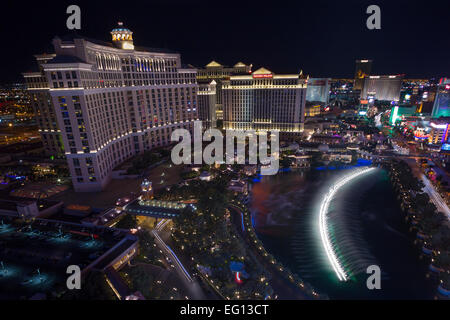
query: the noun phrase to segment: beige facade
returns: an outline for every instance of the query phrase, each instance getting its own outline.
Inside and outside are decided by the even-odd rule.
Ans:
[[[25,79],[31,103],[36,119],[46,155],[51,156],[64,157],[64,152],[63,143],[61,137],[60,131],[56,120],[56,116],[51,97],[49,93],[49,87],[43,68],[46,63],[55,57],[55,54],[43,54],[39,55],[35,55],[38,69],[36,72],[23,73]]]
[[[217,95],[216,92],[216,83],[213,79],[210,83],[202,84],[199,83],[198,94],[198,115],[200,120],[202,120],[202,124],[204,128],[215,128],[217,119],[216,110]]]
[[[294,133],[303,131],[306,98],[307,80],[302,74],[292,75],[277,75],[264,68],[261,68],[249,75],[230,76],[229,80],[223,81],[224,129],[241,130],[258,130],[262,131],[275,130]]]
[[[98,191],[103,189],[111,178],[111,171],[127,159],[146,150],[170,144],[171,131],[180,128],[193,129],[193,121],[197,120],[197,85],[195,68],[182,68],[180,54],[164,50],[135,47],[131,36],[132,32],[120,26],[111,32],[114,45],[80,37],[55,38],[53,42],[56,56],[42,67],[47,81],[49,95],[54,108],[58,127],[61,132],[62,139],[75,190],[80,191]]]
[[[235,75],[243,75],[250,74],[251,72],[252,65],[247,65],[241,62],[237,62],[233,67],[224,66],[219,63],[215,61],[211,61],[202,69],[198,69],[197,78],[199,83],[203,83],[208,84],[214,81],[216,86],[216,103],[215,107],[216,117],[217,120],[223,120],[223,104],[222,85],[222,81],[229,79],[230,76]]]

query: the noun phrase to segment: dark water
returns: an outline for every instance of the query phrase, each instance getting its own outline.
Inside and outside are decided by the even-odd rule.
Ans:
[[[331,184],[340,176],[350,172],[346,170],[330,171],[316,171],[282,173],[275,176],[266,176],[252,187],[252,208],[256,230],[267,249],[283,263],[305,280],[309,282],[321,292],[327,294],[332,299],[433,299],[437,285],[426,277],[429,261],[420,258],[420,249],[413,244],[414,236],[408,232],[408,228],[386,172],[380,168],[373,172],[363,176],[343,187],[332,202],[329,216],[334,240],[338,246],[340,260],[351,275],[348,282],[340,282],[331,267],[323,250],[318,230],[318,208],[322,196]],[[366,284],[367,277],[366,270],[368,266],[375,264],[381,268],[381,290],[368,290]]]

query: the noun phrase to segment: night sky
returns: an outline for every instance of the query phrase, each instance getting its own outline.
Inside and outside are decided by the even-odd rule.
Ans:
[[[201,67],[213,59],[225,65],[233,65],[238,61],[254,64],[254,69],[263,66],[276,73],[295,73],[302,69],[313,77],[353,77],[355,59],[374,59],[372,74],[391,74],[404,73],[408,77],[435,77],[450,76],[450,0],[417,1],[413,0],[367,1],[363,0],[333,1],[329,0],[265,1],[214,1],[131,0],[115,1],[48,1],[3,3],[0,24],[2,68],[0,82],[21,81],[21,72],[29,71],[34,62],[33,54],[52,51],[51,41],[54,36],[66,34],[67,5],[74,4],[80,5],[82,17],[80,35],[110,42],[110,32],[120,20],[134,32],[134,45],[169,48],[180,52],[183,63]],[[367,30],[366,25],[366,7],[374,3],[381,7],[381,30]]]

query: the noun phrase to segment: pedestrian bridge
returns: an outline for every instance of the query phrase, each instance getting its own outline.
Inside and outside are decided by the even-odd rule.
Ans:
[[[136,199],[128,204],[124,207],[124,211],[130,214],[141,216],[147,216],[156,218],[171,219],[175,218],[181,214],[184,210],[189,209],[196,209],[192,204],[187,204],[179,202],[158,200],[153,199],[149,200]]]

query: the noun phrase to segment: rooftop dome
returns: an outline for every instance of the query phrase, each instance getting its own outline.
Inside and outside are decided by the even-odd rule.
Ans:
[[[130,29],[123,27],[123,22],[118,22],[118,26],[111,31],[111,33],[116,32],[125,32],[132,33]]]
[[[111,31],[112,39],[114,45],[122,49],[134,49],[133,41],[133,37],[132,36],[133,32],[127,28],[123,27],[123,23],[122,22],[118,22],[118,26]]]

